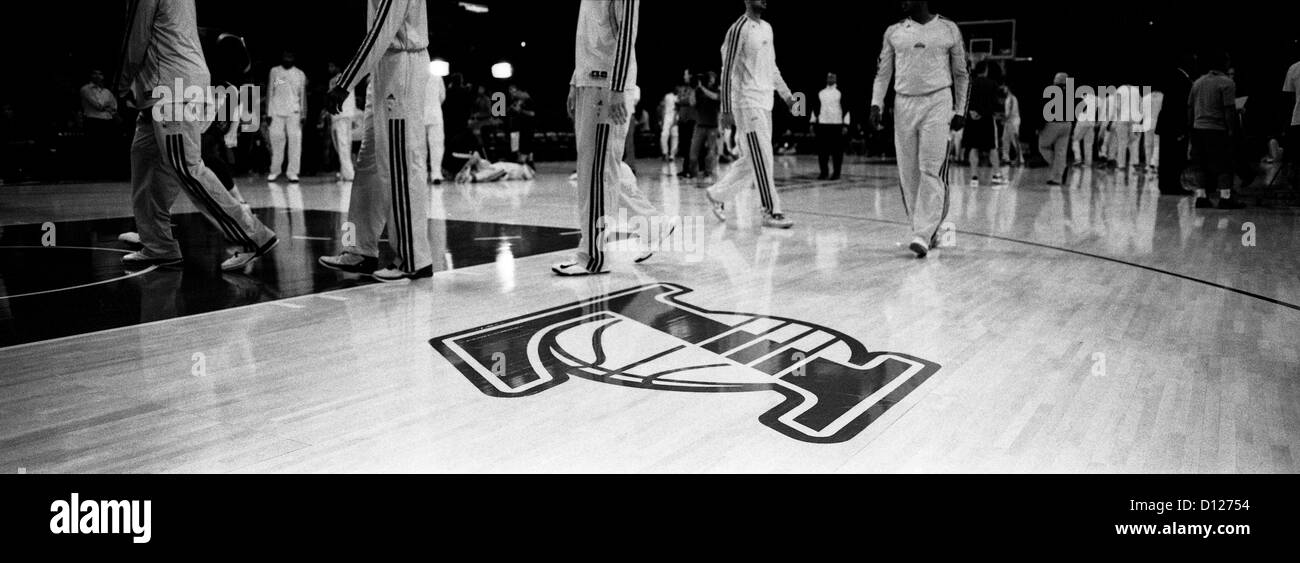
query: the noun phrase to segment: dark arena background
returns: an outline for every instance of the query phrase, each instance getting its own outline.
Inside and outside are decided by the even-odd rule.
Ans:
[[[402,538],[504,518],[506,506],[640,518],[605,498],[672,514],[714,493],[739,527],[762,514],[829,515],[859,505],[876,534],[930,543],[948,533],[990,546],[1031,534],[1071,544],[1237,549],[1286,538],[1300,453],[1300,28],[1293,4],[1269,3],[788,0],[115,0],[9,3],[0,13],[0,398],[0,538],[58,548],[134,544],[76,516],[114,500],[154,500],[153,546],[197,545],[225,518],[245,522],[261,541],[286,542],[321,521],[446,503],[436,521],[403,531]],[[137,88],[220,85],[243,95],[168,102],[140,99]],[[308,508],[278,537],[271,498]],[[741,499],[748,490],[770,490],[773,500]]]

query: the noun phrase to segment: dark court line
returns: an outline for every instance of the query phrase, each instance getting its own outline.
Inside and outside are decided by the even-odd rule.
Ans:
[[[981,233],[958,230],[961,234],[1019,244],[1057,251],[1133,267],[1177,278],[1234,293],[1298,311],[1300,311],[1300,305],[1290,303],[1244,290],[1220,284],[1215,282],[1107,256],[1040,243]],[[863,220],[879,223],[903,226],[909,226],[903,222],[865,217],[828,213],[791,210],[800,213],[810,215],[853,220]]]

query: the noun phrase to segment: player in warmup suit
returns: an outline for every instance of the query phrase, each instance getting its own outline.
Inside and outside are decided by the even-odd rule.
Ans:
[[[431,74],[428,83],[425,99],[425,120],[427,143],[429,154],[429,176],[431,184],[438,185],[444,181],[443,170],[446,140],[443,111],[442,107],[446,100],[447,93],[443,77]]]
[[[774,184],[773,126],[772,115],[774,91],[789,105],[793,105],[795,101],[776,64],[773,28],[762,17],[767,7],[767,0],[745,0],[746,12],[729,30],[721,49],[723,68],[721,124],[725,128],[734,125],[741,141],[743,156],[732,164],[725,175],[705,192],[714,214],[721,221],[726,221],[725,206],[739,190],[757,186],[760,205],[764,214],[763,225],[770,228],[789,229],[794,223],[782,214],[780,198]]]
[[[361,47],[329,91],[328,111],[336,115],[358,82],[370,73],[371,87],[364,113],[364,130],[347,219],[355,226],[356,244],[345,248],[340,255],[320,258],[321,265],[340,271],[372,275],[378,281],[390,283],[433,277],[433,261],[428,233],[429,192],[426,155],[425,94],[430,72],[427,9],[426,0],[369,0],[369,28]],[[394,261],[379,269],[379,242],[386,225],[395,255]]]
[[[117,86],[120,91],[129,89],[140,111],[131,151],[133,210],[142,250],[123,256],[123,264],[130,269],[179,264],[182,260],[180,247],[171,230],[171,208],[182,189],[208,221],[219,229],[225,239],[236,244],[233,254],[220,265],[224,271],[239,270],[270,251],[279,242],[274,232],[261,223],[227,188],[201,158],[201,136],[210,126],[208,106],[215,103],[210,91],[202,103],[183,99],[184,92],[173,93],[174,101],[154,99],[155,88],[174,88],[177,80],[186,88],[210,88],[211,78],[198,33],[194,0],[137,0],[129,3],[128,28],[122,51],[122,67]]]
[[[902,3],[906,18],[888,29],[885,34],[873,91],[871,117],[873,129],[879,127],[886,93],[892,80],[897,94],[895,105],[895,140],[904,207],[909,216],[913,238],[908,247],[921,259],[939,244],[938,232],[949,211],[947,171],[948,145],[952,131],[964,129],[970,80],[962,34],[954,22],[930,12],[928,1],[908,1]]]
[[[578,158],[579,215],[581,238],[574,260],[554,265],[552,271],[559,276],[583,276],[609,273],[605,246],[610,221],[617,213],[619,203],[629,208],[630,215],[651,216],[660,214],[638,189],[634,177],[626,178],[630,171],[622,161],[633,103],[638,98],[636,44],[638,31],[640,0],[585,0],[581,2],[575,44],[575,69],[571,79],[568,106],[570,116],[574,119]],[[654,252],[648,252],[637,258],[637,263],[647,260]],[[672,235],[670,231],[650,236],[659,239]],[[645,241],[653,248],[659,240]]]
[[[271,117],[270,134],[272,153],[268,182],[276,180],[285,164],[286,152],[288,161],[285,176],[291,182],[298,182],[301,165],[302,139],[302,125],[307,113],[307,100],[306,93],[307,79],[305,73],[295,66],[296,59],[294,53],[286,51],[282,56],[282,64],[271,69],[268,78],[268,113]]]

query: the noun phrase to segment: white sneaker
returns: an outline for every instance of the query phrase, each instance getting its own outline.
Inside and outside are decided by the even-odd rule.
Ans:
[[[139,234],[136,232],[127,232],[119,235],[118,240],[120,242],[132,245],[142,245]]]
[[[992,176],[992,186],[1004,186],[1008,183],[1005,177],[1000,174],[996,174]]]
[[[792,228],[794,224],[792,220],[787,219],[783,214],[769,214],[764,216],[763,223],[764,227],[779,229],[788,229]]]
[[[555,264],[551,270],[557,275],[563,277],[574,277],[609,274],[609,271],[592,272],[580,266],[575,262]]]
[[[918,259],[926,258],[930,250],[930,249],[925,240],[918,237],[913,240],[909,246],[909,249],[916,254]]]
[[[299,183],[300,179],[297,175],[289,174],[288,176],[287,174],[288,181],[291,183]]]
[[[420,269],[413,273],[408,273],[401,270],[394,265],[391,265],[385,268],[375,271],[371,276],[379,282],[388,283],[396,283],[413,281],[414,280],[433,277],[433,267],[430,265]]]
[[[978,177],[975,177],[970,180],[969,186],[974,188],[979,187],[980,183]]]
[[[711,210],[714,216],[721,222],[726,222],[725,207],[724,203],[715,199],[708,190],[705,190],[706,197],[711,206]]]
[[[271,173],[273,174],[268,174],[267,179],[268,182],[274,182],[278,179],[279,175],[277,174]]]
[[[643,263],[652,258],[666,240],[670,239],[678,226],[674,224],[669,227],[667,232],[663,234],[656,240],[651,241],[648,245],[649,249],[644,252],[633,261],[638,264]]]
[[[227,259],[221,265],[221,269],[228,272],[242,269],[255,260],[265,255],[277,246],[279,242],[278,238],[274,237],[256,251],[240,250],[236,251]]]

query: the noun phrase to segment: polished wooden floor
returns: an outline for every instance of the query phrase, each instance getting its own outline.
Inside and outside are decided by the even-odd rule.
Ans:
[[[708,220],[702,256],[670,251],[641,266],[620,254],[611,276],[561,280],[548,270],[565,252],[516,257],[505,240],[497,260],[405,286],[368,285],[0,349],[0,472],[835,472],[1294,473],[1300,468],[1300,212],[1294,209],[1195,210],[1190,199],[1159,197],[1152,177],[1101,170],[1076,171],[1066,187],[1047,187],[1043,170],[1018,170],[1006,189],[953,185],[952,211],[959,244],[922,261],[909,258],[893,166],[854,163],[842,182],[814,183],[815,162],[784,157],[777,166],[787,214],[798,224],[788,233],[758,229],[751,196],[727,228]],[[431,339],[657,282],[691,288],[683,300],[703,309],[794,319],[840,331],[874,350],[911,355],[941,366],[922,384],[847,442],[825,444],[794,440],[758,421],[782,399],[775,393],[672,393],[576,380],[530,397],[503,399],[484,394],[428,343]],[[570,164],[545,165],[536,181],[435,189],[432,212],[438,219],[573,229],[577,224]],[[0,227],[129,217],[126,185],[0,187]],[[348,186],[316,179],[296,188],[249,183],[241,188],[254,207],[283,211],[346,211]],[[668,214],[708,217],[703,194],[655,163],[643,162],[641,186]],[[203,358],[204,376],[194,376],[196,358]]]

